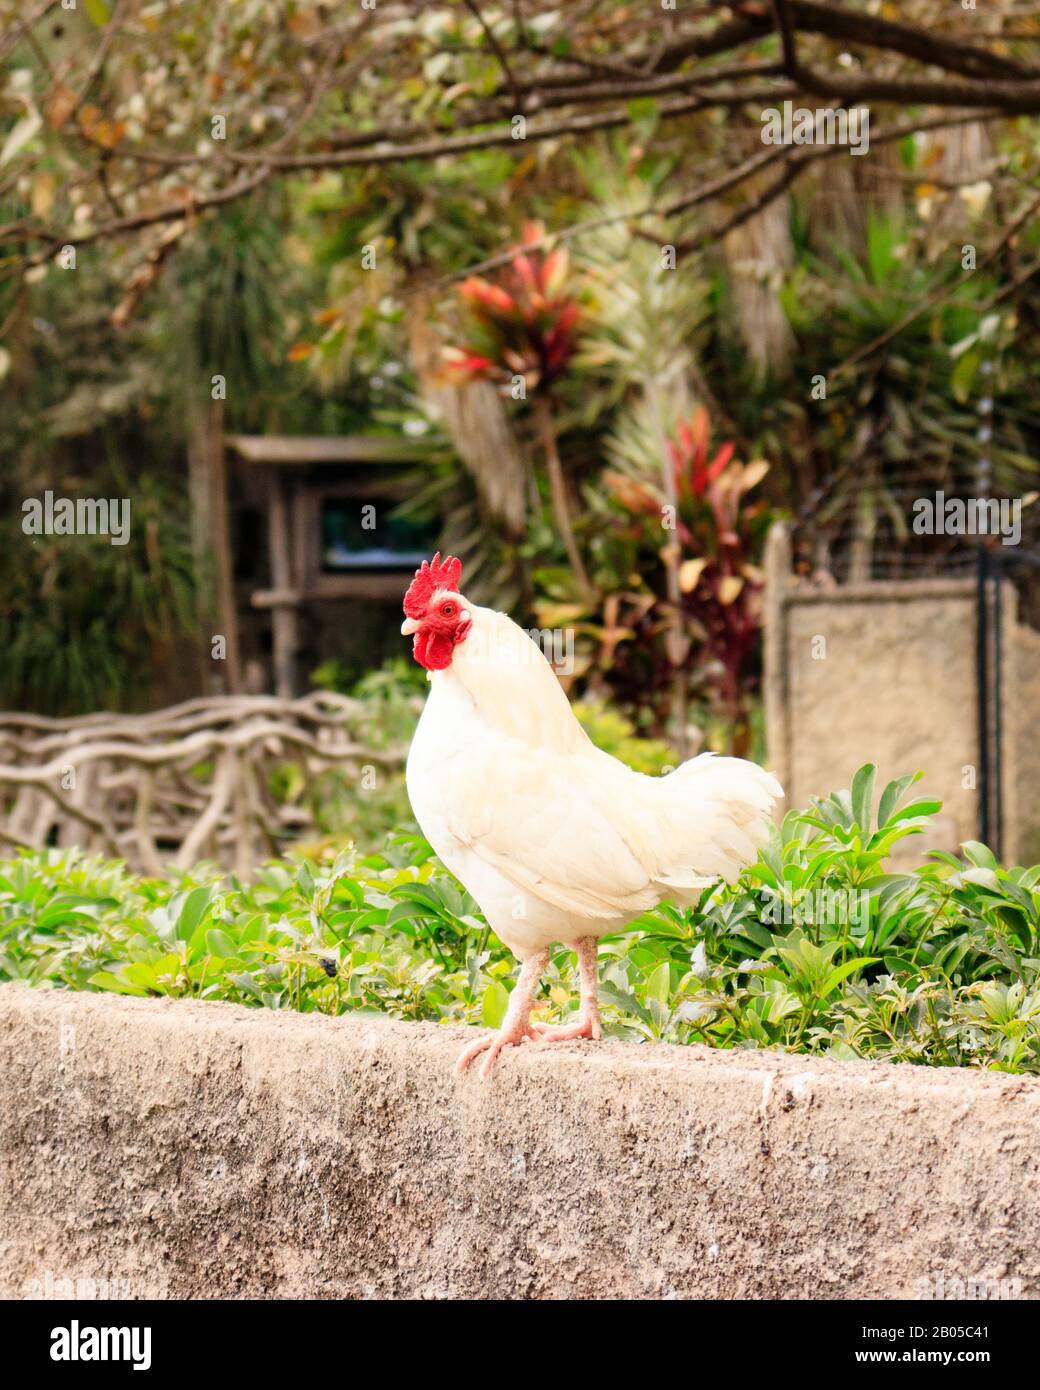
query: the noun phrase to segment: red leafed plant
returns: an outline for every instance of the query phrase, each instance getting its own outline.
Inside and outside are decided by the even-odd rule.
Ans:
[[[629,515],[643,517],[642,536],[656,548],[664,568],[678,578],[665,605],[678,606],[682,632],[701,645],[715,695],[730,724],[732,752],[746,754],[750,742],[749,703],[758,679],[753,659],[760,631],[763,576],[753,558],[759,554],[772,515],[765,501],[748,502],[747,495],[768,472],[768,464],[759,459],[746,465],[734,458],[735,446],[729,441],[711,452],[709,416],[702,407],[666,444],[671,498],[651,479],[610,472],[603,476],[613,498]]]
[[[445,374],[464,380],[478,375],[510,385],[522,377],[525,397],[549,394],[567,368],[577,348],[577,332],[581,315],[579,300],[568,289],[569,261],[565,248],[544,249],[545,228],[539,223],[525,223],[521,242],[496,283],[473,275],[462,282],[458,292],[466,310],[468,333],[466,345],[444,349]]]
[[[471,275],[458,289],[464,312],[466,343],[443,349],[444,378],[455,383],[481,378],[497,382],[517,399],[531,399],[539,441],[545,453],[554,517],[577,583],[587,597],[593,591],[575,539],[569,499],[552,416],[552,393],[569,366],[577,348],[581,303],[568,285],[569,261],[565,248],[545,249],[545,228],[537,222],[523,226],[522,239],[495,282]]]

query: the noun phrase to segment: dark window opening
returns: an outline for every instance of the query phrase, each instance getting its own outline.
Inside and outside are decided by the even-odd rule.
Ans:
[[[361,570],[403,569],[418,566],[437,546],[438,524],[411,517],[395,516],[396,499],[332,497],[321,500],[321,569],[327,573]]]

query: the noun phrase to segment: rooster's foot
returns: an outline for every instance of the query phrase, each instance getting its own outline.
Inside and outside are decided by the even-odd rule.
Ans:
[[[487,1079],[501,1051],[508,1046],[518,1046],[528,1039],[534,1039],[536,1035],[533,1026],[523,1025],[512,1027],[503,1027],[497,1034],[483,1038],[466,1048],[459,1057],[455,1069],[457,1075],[466,1071],[472,1061],[484,1051],[488,1053],[480,1069],[479,1074],[481,1080]]]
[[[537,1023],[531,1025],[533,1035],[541,1042],[560,1042],[585,1038],[597,1041],[603,1037],[602,1025],[598,1014],[580,1014],[577,1021],[572,1024],[559,1026]]]

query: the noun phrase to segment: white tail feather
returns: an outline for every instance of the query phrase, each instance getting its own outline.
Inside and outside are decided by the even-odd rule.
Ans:
[[[699,889],[719,875],[731,883],[757,855],[759,846],[768,838],[773,808],[783,796],[783,789],[775,777],[750,761],[705,753],[685,763],[660,783],[667,809],[663,824],[666,829],[659,846],[657,882],[670,889]]]

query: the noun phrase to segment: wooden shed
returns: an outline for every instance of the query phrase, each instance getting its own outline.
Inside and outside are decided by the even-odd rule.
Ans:
[[[415,567],[437,547],[441,517],[401,515],[401,503],[422,484],[421,469],[445,460],[451,452],[443,440],[394,436],[262,436],[226,435],[221,443],[223,487],[243,501],[265,536],[266,563],[254,564],[246,594],[234,604],[270,616],[270,654],[274,691],[281,698],[299,693],[301,686],[300,652],[303,621],[318,607],[339,603],[397,605]],[[228,505],[228,551],[250,545],[249,535],[234,537],[234,505]],[[237,621],[233,635],[236,649],[229,671],[241,669]],[[266,569],[266,576],[256,583],[257,569]]]

